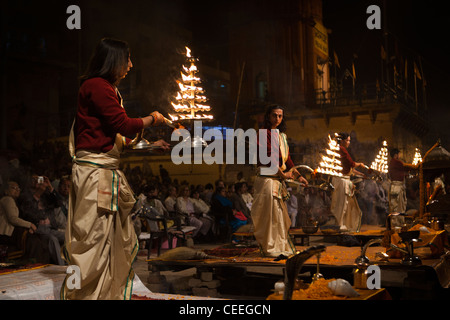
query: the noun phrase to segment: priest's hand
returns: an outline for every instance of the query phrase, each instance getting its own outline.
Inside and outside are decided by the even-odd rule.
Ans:
[[[152,121],[151,126],[159,126],[165,123],[164,116],[158,112],[156,110],[149,115],[153,117],[153,123]]]
[[[157,147],[162,152],[166,151],[170,149],[170,144],[165,141],[162,139],[159,140],[153,143],[152,144],[153,147]]]
[[[299,182],[304,186],[308,186],[308,182],[303,176],[299,176],[298,179]]]

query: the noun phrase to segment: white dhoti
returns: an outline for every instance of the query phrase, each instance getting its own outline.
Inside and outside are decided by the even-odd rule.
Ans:
[[[79,288],[73,286],[71,274],[67,275],[61,289],[61,299],[97,299],[106,300],[131,298],[134,275],[132,264],[137,254],[139,248],[137,239],[129,213],[135,203],[134,195],[123,173],[118,169],[119,163],[120,148],[117,143],[109,153],[92,153],[85,151],[77,151],[72,170],[72,188],[70,193],[64,253],[65,259],[69,265],[74,265],[79,268],[80,284]],[[71,151],[73,154],[73,139],[71,139]]]
[[[332,195],[330,210],[336,219],[339,226],[343,229],[351,231],[359,232],[361,225],[361,221],[362,213],[357,202],[356,196],[354,194],[354,189],[353,184],[350,180],[350,176],[344,176],[342,177],[333,177],[332,183],[335,188]]]
[[[405,183],[401,181],[392,181],[389,190],[389,211],[390,213],[394,212],[405,213],[406,211],[407,200],[406,189]]]
[[[255,190],[254,199],[251,210],[251,214],[254,226],[254,234],[255,238],[261,247],[263,254],[267,256],[276,257],[282,254],[288,256],[295,253],[295,248],[289,236],[289,228],[291,224],[286,205],[283,199],[283,186],[279,180],[267,177],[256,176],[254,186]]]

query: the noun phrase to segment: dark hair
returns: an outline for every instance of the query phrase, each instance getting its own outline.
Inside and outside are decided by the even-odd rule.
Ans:
[[[142,187],[142,193],[146,194],[145,195],[151,192],[153,192],[158,189],[157,188],[154,184],[147,184]]]
[[[210,183],[209,183],[205,185],[205,189],[214,189],[212,184]]]
[[[271,114],[273,110],[279,109],[283,110],[283,118],[279,126],[278,127],[279,131],[283,133],[286,132],[287,128],[284,116],[284,107],[281,106],[276,104],[272,104],[267,107],[264,117],[263,128],[267,129],[271,129],[270,114]]]
[[[215,193],[218,194],[223,190],[227,190],[226,189],[225,187],[219,187],[217,188]]]
[[[351,134],[344,132],[342,132],[337,134],[336,139],[340,145],[341,141],[342,141],[346,140],[350,135]]]
[[[221,181],[222,182],[225,184],[224,180],[220,179],[219,179],[215,181],[215,187],[217,187]]]
[[[120,40],[108,38],[102,38],[95,49],[93,54],[90,59],[88,67],[84,75],[80,76],[80,82],[82,83],[86,80],[96,77],[100,77],[110,82],[111,84],[116,85],[120,82],[122,74],[127,67],[129,55],[130,53],[128,43]]]
[[[191,189],[191,193],[190,196],[193,197],[195,193],[196,194],[199,194],[200,196],[200,192],[196,189],[192,190]]]
[[[239,190],[243,187],[244,183],[242,182],[237,182],[237,184],[236,182],[234,186],[235,188],[235,192],[239,192],[237,191]]]
[[[396,148],[393,148],[392,150],[391,148],[390,155],[392,158],[397,154],[401,151],[400,150]]]

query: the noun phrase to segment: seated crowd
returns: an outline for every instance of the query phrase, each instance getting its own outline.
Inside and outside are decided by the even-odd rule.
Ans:
[[[167,171],[160,165],[160,175],[144,174],[139,167],[123,169],[138,198],[132,213],[135,229],[138,236],[143,232],[151,232],[162,227],[157,222],[149,224],[142,214],[143,211],[150,212],[155,215],[167,218],[167,227],[181,230],[183,226],[189,226],[194,242],[204,242],[209,243],[234,241],[233,233],[237,231],[248,232],[252,230],[251,206],[253,199],[253,188],[242,179],[227,185],[221,180],[203,185],[193,185],[185,181],[179,182],[175,179],[171,180]],[[5,248],[10,252],[16,249],[25,252],[23,258],[32,259],[40,263],[66,264],[60,254],[64,242],[70,187],[70,177],[66,175],[52,180],[40,173],[23,173],[16,178],[14,174],[0,180],[2,192],[0,196],[0,248],[3,248],[3,259],[5,255]],[[288,211],[292,221],[291,228],[297,228],[304,224],[307,218],[326,219],[329,215],[329,194],[322,192],[318,193],[312,188],[295,192],[290,190],[291,197],[287,203]]]
[[[179,184],[175,181],[167,184],[153,182],[143,186],[133,211],[136,216],[143,212],[166,217],[168,227],[172,226],[180,230],[183,225],[191,226],[193,240],[199,242],[227,241],[236,230],[245,225],[250,226],[251,222],[250,212],[252,196],[248,191],[247,182],[240,182],[233,184],[233,188],[226,189],[223,180],[217,180],[214,186],[210,184],[204,185],[190,185],[186,182]],[[150,231],[158,226],[146,226],[141,223],[151,223],[141,219],[134,219],[136,233]]]
[[[144,177],[135,171],[124,170],[138,198],[132,212],[136,233],[150,232],[154,226],[160,229],[160,225],[149,226],[145,219],[141,219],[139,213],[146,208],[157,214],[168,218],[169,227],[173,226],[179,228],[184,225],[191,226],[193,241],[202,242],[227,241],[239,227],[251,224],[250,212],[252,197],[245,182],[240,182],[226,187],[222,180],[216,181],[215,186],[210,184],[193,186],[185,181],[179,184],[177,180],[172,181],[161,165],[160,176],[148,175]],[[0,261],[5,259],[11,252],[22,251],[22,258],[39,263],[66,264],[61,257],[61,249],[64,244],[67,221],[68,201],[70,189],[70,177],[66,175],[51,181],[48,177],[38,173],[22,170],[19,175],[9,174],[5,177],[0,176]]]
[[[5,256],[7,252],[20,251],[27,253],[23,258],[31,259],[41,263],[66,264],[61,257],[61,247],[64,243],[65,231],[67,220],[68,199],[70,188],[70,179],[66,176],[54,182],[57,186],[56,189],[47,177],[31,174],[28,183],[21,187],[18,182],[11,178],[2,185],[2,195],[0,199],[0,246],[7,249],[2,251]]]

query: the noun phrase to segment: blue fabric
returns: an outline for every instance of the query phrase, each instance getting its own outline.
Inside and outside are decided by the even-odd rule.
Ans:
[[[216,199],[224,206],[227,207],[232,207],[232,203],[228,198],[224,197],[219,194],[217,194],[213,197]]]

